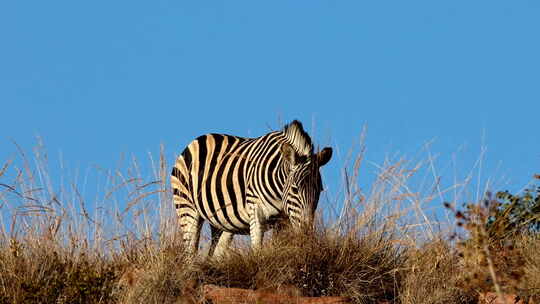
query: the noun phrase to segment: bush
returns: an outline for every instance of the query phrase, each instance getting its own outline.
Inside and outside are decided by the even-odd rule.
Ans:
[[[506,192],[499,192],[494,199],[490,193],[486,194],[486,198],[479,204],[467,204],[464,211],[456,211],[449,204],[445,205],[454,211],[458,226],[465,228],[466,236],[456,244],[461,260],[463,272],[462,278],[457,282],[457,286],[465,290],[473,290],[479,292],[491,292],[516,294],[526,298],[540,293],[540,287],[538,283],[540,271],[535,274],[530,272],[531,267],[538,269],[537,260],[530,248],[538,246],[534,240],[538,241],[538,220],[539,216],[540,188],[530,188],[521,195],[513,195]]]
[[[503,237],[508,234],[531,233],[535,234],[540,232],[540,186],[535,184],[524,190],[524,194],[518,195],[511,194],[507,191],[497,193],[496,198],[503,202],[495,202],[496,206],[495,211],[488,221],[488,230],[494,231],[492,237]],[[535,175],[536,179],[540,180],[540,175]]]

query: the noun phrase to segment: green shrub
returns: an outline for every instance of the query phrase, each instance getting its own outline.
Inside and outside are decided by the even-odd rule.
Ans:
[[[492,231],[494,238],[497,234],[502,237],[509,234],[524,233],[540,233],[540,185],[534,184],[525,190],[523,194],[512,194],[507,191],[497,193],[495,197],[503,202],[497,201],[495,211],[490,217],[488,223],[488,230]],[[535,177],[540,180],[540,175]]]

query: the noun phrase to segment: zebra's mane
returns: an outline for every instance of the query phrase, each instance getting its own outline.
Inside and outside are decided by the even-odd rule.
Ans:
[[[303,128],[302,123],[297,120],[295,120],[288,124],[284,126],[283,132],[287,140],[301,156],[310,156],[313,152],[313,147],[310,136],[305,132]]]

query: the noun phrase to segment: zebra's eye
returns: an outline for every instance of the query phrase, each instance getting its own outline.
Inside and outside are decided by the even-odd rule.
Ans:
[[[292,185],[291,190],[293,194],[297,194],[298,192],[298,187],[294,186],[293,187]]]

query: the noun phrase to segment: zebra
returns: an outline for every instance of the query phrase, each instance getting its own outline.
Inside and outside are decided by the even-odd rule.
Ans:
[[[257,250],[261,248],[264,232],[281,218],[288,218],[293,227],[312,226],[317,205],[322,188],[322,181],[319,168],[327,163],[332,155],[332,147],[326,147],[316,154],[310,137],[305,131],[300,121],[294,120],[279,131],[275,131],[256,138],[247,138],[223,134],[208,134],[200,136],[191,142],[177,158],[171,174],[171,184],[173,192],[173,201],[186,250],[190,254],[196,253],[198,247],[203,220],[209,221],[211,232],[211,242],[208,256],[220,256],[230,244],[234,234],[250,235],[252,249]]]

